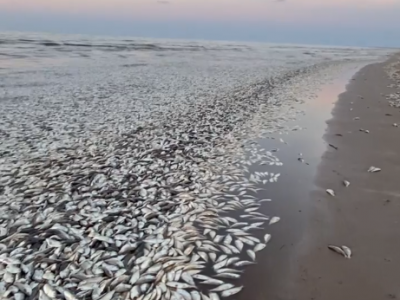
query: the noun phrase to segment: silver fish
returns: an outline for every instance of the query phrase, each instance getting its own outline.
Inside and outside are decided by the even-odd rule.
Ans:
[[[345,255],[345,257],[350,259],[352,254],[352,252],[350,248],[346,246],[342,245],[341,247]]]
[[[223,291],[221,295],[224,297],[228,297],[238,293],[243,289],[243,286],[238,287],[227,290]]]
[[[327,193],[332,196],[335,196],[335,194],[333,190],[331,189],[327,189],[326,192]]]
[[[329,245],[328,248],[333,251],[337,253],[342,255],[342,256],[346,257],[346,255],[343,249],[337,246],[331,245]]]

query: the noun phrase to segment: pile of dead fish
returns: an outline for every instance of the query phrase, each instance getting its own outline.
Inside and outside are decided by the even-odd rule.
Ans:
[[[107,130],[107,119],[103,126],[86,138],[71,139],[71,143],[60,146],[57,135],[51,132],[58,124],[48,124],[45,115],[56,113],[63,103],[57,102],[40,108],[47,113],[38,112],[34,124],[28,124],[23,115],[34,114],[27,103],[5,103],[1,114],[2,156],[0,171],[0,293],[4,299],[155,299],[214,300],[236,294],[243,289],[233,281],[240,277],[245,266],[255,263],[257,252],[265,248],[271,237],[265,227],[280,221],[279,217],[260,213],[261,204],[270,199],[260,199],[258,193],[266,184],[276,182],[280,174],[267,171],[254,171],[254,166],[278,166],[282,164],[272,151],[261,149],[249,140],[281,127],[282,121],[289,118],[294,109],[291,100],[284,103],[279,100],[294,96],[279,92],[278,86],[301,86],[299,78],[322,67],[314,68],[293,72],[276,80],[270,79],[256,83],[225,96],[212,98],[205,102],[165,108],[165,113],[138,126],[116,132]],[[14,120],[21,120],[25,131],[13,132]],[[23,151],[13,153],[12,148],[19,142],[24,144]],[[83,101],[79,105],[95,106],[96,102]],[[45,132],[42,139],[38,127]],[[270,114],[274,109],[281,114]]]
[[[385,70],[390,80],[393,82],[389,87],[399,89],[400,87],[400,60],[398,57],[398,59],[393,62],[392,62],[386,66]],[[400,91],[396,91],[396,92],[386,95],[386,99],[388,100],[390,105],[393,107],[400,108]]]

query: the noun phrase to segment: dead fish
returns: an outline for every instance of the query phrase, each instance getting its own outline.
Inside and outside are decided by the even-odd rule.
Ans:
[[[99,299],[100,300],[111,300],[114,295],[115,291],[116,290],[113,290],[109,292]]]
[[[345,257],[346,257],[346,255],[343,249],[337,246],[331,245],[329,245],[328,248],[333,251]]]
[[[243,289],[243,286],[238,287],[227,290],[223,291],[221,295],[224,297],[228,297],[238,293]]]
[[[209,296],[210,300],[219,300],[220,299],[217,293],[210,293]]]
[[[201,300],[201,296],[199,292],[194,290],[190,292],[191,296],[193,300]]]
[[[246,261],[238,261],[240,262],[236,262],[234,265],[238,267],[247,266],[245,265],[250,265],[254,264],[254,262]]]
[[[179,289],[186,289],[194,287],[190,285],[185,283],[176,282],[170,281],[172,282],[167,282],[166,284],[167,286]]]
[[[218,274],[215,276],[223,278],[236,279],[240,278],[240,275],[239,274],[231,273],[222,273]]]
[[[269,226],[270,225],[274,224],[280,221],[280,217],[274,216],[274,218],[273,216],[269,222]]]
[[[254,261],[255,261],[256,257],[255,253],[253,253],[255,252],[249,249],[246,251],[250,258]]]
[[[221,280],[215,279],[211,279],[211,278],[207,280],[205,280],[202,282],[201,282],[202,284],[211,285],[221,285],[225,283]]]
[[[381,169],[377,167],[371,166],[368,170],[368,172],[373,172],[371,173],[376,172],[382,171],[381,170]]]
[[[259,243],[261,244],[257,244],[253,250],[255,252],[256,252],[260,251],[266,247],[266,244]]]
[[[213,292],[219,292],[224,291],[230,289],[234,287],[234,285],[232,284],[227,283],[227,284],[220,285],[220,286],[211,290]]]
[[[271,235],[269,234],[265,234],[264,239],[265,243],[268,244],[268,243],[271,239]]]
[[[350,184],[350,182],[346,180],[344,180],[343,183],[345,187],[348,187]]]
[[[185,299],[183,300],[192,300],[192,298],[190,294],[190,293],[183,289],[178,289],[175,291]]]
[[[329,195],[334,196],[335,196],[335,194],[333,190],[331,189],[327,189],[326,191]]]
[[[341,247],[344,253],[346,258],[350,259],[352,254],[352,252],[350,248],[346,246],[342,245]]]
[[[43,290],[46,295],[50,298],[52,299],[56,298],[56,290],[51,286],[47,283],[43,286]]]

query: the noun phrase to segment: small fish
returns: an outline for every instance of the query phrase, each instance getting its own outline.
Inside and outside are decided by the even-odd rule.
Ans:
[[[255,252],[256,252],[260,251],[266,247],[266,244],[260,243],[261,244],[257,244],[253,250]]]
[[[209,253],[210,260],[213,262],[215,262],[217,256],[216,253],[210,252],[212,253]]]
[[[253,253],[255,252],[249,249],[246,251],[250,258],[254,261],[255,261],[256,257],[255,253]]]
[[[99,299],[100,300],[111,300],[115,292],[114,290],[113,290],[109,292]]]
[[[201,284],[212,285],[220,285],[224,284],[224,282],[220,280],[216,279],[209,279],[207,280],[206,280],[200,283],[203,283]]]
[[[333,190],[331,189],[327,189],[326,191],[329,195],[334,196],[335,196],[335,194]]]
[[[234,288],[227,290],[223,291],[221,295],[223,296],[221,297],[228,297],[238,293],[243,289],[243,286],[241,286],[239,287]]]
[[[368,172],[373,172],[371,173],[376,172],[382,171],[381,170],[381,169],[377,167],[371,166],[368,170]]]
[[[175,282],[171,281],[166,283],[167,286],[179,289],[186,289],[194,287],[190,285],[185,283]]]
[[[341,247],[344,253],[346,258],[350,259],[352,254],[352,252],[350,248],[346,246],[342,245]]]
[[[350,184],[350,182],[346,180],[344,180],[343,183],[345,187],[348,187]]]
[[[269,222],[269,226],[270,225],[274,224],[280,221],[280,217],[274,216],[274,218],[273,216]]]
[[[211,290],[213,292],[219,292],[224,291],[230,289],[234,287],[234,285],[232,284],[227,283],[227,284],[220,285],[220,286]]]
[[[218,277],[233,279],[237,279],[241,277],[240,276],[239,274],[231,273],[222,273],[220,274],[215,275]]]
[[[44,292],[49,298],[54,299],[56,296],[56,292],[54,288],[53,287],[46,283],[43,287],[43,290]]]
[[[210,293],[209,296],[210,300],[219,300],[220,299],[217,293]]]
[[[225,266],[226,266],[228,259],[224,259],[226,260],[223,260],[214,265],[213,269],[214,268],[216,270],[217,270]]]
[[[191,296],[193,300],[201,300],[201,296],[199,292],[197,291],[191,291],[190,294],[191,292]]]
[[[185,299],[183,300],[192,300],[192,298],[189,292],[183,289],[179,289],[179,288],[175,291]]]
[[[246,261],[240,261],[236,263],[235,262],[235,266],[240,267],[248,265],[250,265],[254,264],[254,262]]]
[[[328,248],[333,251],[337,253],[342,255],[342,256],[346,257],[346,255],[343,249],[337,246],[331,245],[329,245]]]
[[[271,239],[271,234],[265,234],[264,239],[265,243],[267,244]]]

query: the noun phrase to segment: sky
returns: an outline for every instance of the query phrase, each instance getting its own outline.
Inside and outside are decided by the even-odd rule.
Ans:
[[[61,33],[71,33],[103,35],[165,38],[246,41],[304,44],[365,46],[400,47],[400,0],[0,0],[0,31],[27,31]]]

